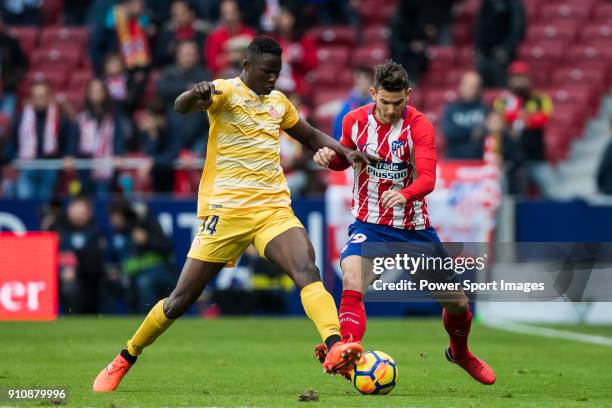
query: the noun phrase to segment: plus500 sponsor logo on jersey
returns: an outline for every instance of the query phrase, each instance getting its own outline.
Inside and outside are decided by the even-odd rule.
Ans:
[[[396,181],[405,179],[408,175],[407,163],[397,163],[381,162],[377,162],[367,166],[367,173],[370,177],[388,180],[392,180]]]

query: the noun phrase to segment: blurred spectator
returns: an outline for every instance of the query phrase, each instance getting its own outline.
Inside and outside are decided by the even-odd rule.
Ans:
[[[598,189],[600,193],[608,195],[612,195],[612,141],[610,141],[604,151],[599,167],[597,175],[597,183]]]
[[[360,17],[358,11],[359,4],[361,0],[310,0],[306,1],[290,0],[285,0],[282,4],[290,7],[306,21],[310,25],[314,24],[325,25],[352,25],[357,26],[360,22]]]
[[[452,41],[452,24],[453,18],[452,14],[453,6],[459,0],[429,0],[421,2],[425,31],[431,43],[442,45],[451,45]]]
[[[86,21],[86,17],[89,10],[92,6],[92,0],[64,0],[63,15],[64,16],[63,23],[69,26],[79,26],[84,25]]]
[[[1,6],[1,12],[3,20],[10,25],[40,25],[41,21],[41,15],[40,10],[42,6],[43,0],[3,0]]]
[[[342,134],[342,121],[345,115],[351,111],[357,108],[373,102],[371,97],[370,90],[373,85],[373,74],[372,69],[365,67],[355,67],[353,73],[353,87],[348,98],[346,99],[334,121],[333,135],[338,141]]]
[[[268,6],[268,3],[275,0],[237,0],[238,8],[242,17],[242,22],[247,26],[253,29],[258,32],[261,31],[261,22],[262,16]]]
[[[0,112],[10,117],[14,114],[16,102],[16,90],[17,86],[24,76],[28,67],[28,62],[17,40],[8,35],[4,22],[0,18]]]
[[[219,6],[222,0],[191,0],[191,2],[195,8],[200,19],[204,22],[204,26],[207,33],[209,33],[219,20]]]
[[[58,159],[71,154],[70,148],[73,144],[72,137],[72,124],[53,99],[49,86],[43,82],[35,82],[31,88],[29,100],[18,119],[14,123],[12,138],[11,142],[8,146],[7,156],[9,160],[16,159]],[[25,169],[20,172],[17,184],[17,196],[21,199],[35,198],[49,200],[53,195],[58,176],[57,171],[32,169]]]
[[[509,64],[515,57],[517,48],[523,38],[526,25],[522,0],[483,0],[477,18],[475,33],[476,59],[479,72],[482,76],[485,87],[499,87],[506,85],[506,70]]]
[[[105,61],[103,78],[111,98],[117,106],[120,109],[125,113],[133,113],[138,103],[140,102],[145,90],[147,77],[145,73],[141,71],[128,72],[125,67],[119,54],[109,54]]]
[[[315,40],[312,36],[304,34],[301,30],[296,27],[296,19],[294,14],[286,7],[281,7],[280,12],[275,19],[276,30],[272,36],[281,46],[283,50],[282,58],[283,64],[277,83],[277,88],[284,92],[295,92],[304,97],[310,95],[310,88],[305,79],[306,74],[317,67],[317,48]]]
[[[172,287],[174,279],[171,263],[172,251],[172,242],[164,233],[155,217],[143,203],[130,204],[126,201],[115,201],[110,204],[108,210],[112,234],[111,246],[114,260],[120,263],[124,275],[130,280],[130,291],[129,308],[131,313],[145,313],[161,298],[167,295]]]
[[[557,177],[547,159],[544,138],[544,129],[548,121],[553,109],[551,98],[546,94],[532,90],[532,85],[529,75],[529,67],[525,62],[515,61],[509,68],[510,77],[508,83],[509,91],[504,92],[499,98],[494,101],[494,108],[503,115],[505,121],[510,128],[510,132],[519,142],[523,156],[526,162],[524,186],[522,192],[527,192],[527,182],[534,181],[543,195],[549,196],[554,192]]]
[[[91,58],[96,74],[102,74],[105,56],[109,53],[120,53],[127,71],[147,69],[151,62],[151,54],[149,48],[149,36],[154,35],[155,29],[144,12],[144,0],[120,0],[118,4],[109,9],[104,18],[96,23],[92,30],[90,41],[90,50]]]
[[[217,77],[226,79],[238,77],[242,71],[242,63],[246,55],[246,51],[251,40],[251,38],[244,36],[237,36],[226,41],[224,47],[224,52],[226,60],[225,66],[219,73]]]
[[[515,195],[520,193],[520,172],[523,162],[523,158],[521,148],[515,135],[510,134],[501,113],[494,111],[490,111],[485,119],[485,128],[486,138],[492,138],[496,141],[495,146],[501,146],[500,154],[503,164],[505,186],[504,191],[508,194]]]
[[[481,98],[481,78],[476,72],[468,72],[463,75],[459,87],[459,99],[455,102],[448,104],[445,109],[442,120],[442,129],[446,144],[445,156],[449,159],[481,159],[483,155],[483,125],[487,109]]]
[[[391,32],[390,45],[392,58],[396,61],[404,66],[413,81],[418,82],[421,75],[427,68],[428,64],[427,49],[427,36],[421,1],[419,0],[401,0],[397,11],[391,18],[390,24]]]
[[[178,157],[181,147],[182,142],[181,137],[177,137],[172,130],[171,125],[166,113],[166,107],[164,103],[161,99],[154,99],[147,105],[140,124],[141,134],[141,145],[144,152],[148,157],[145,164],[139,168],[140,178],[151,177],[153,190],[156,192],[172,192],[174,185],[174,162]]]
[[[206,61],[215,78],[227,65],[227,56],[225,52],[225,43],[230,39],[239,36],[244,36],[251,39],[256,35],[255,31],[242,23],[240,11],[238,4],[235,0],[223,0],[220,5],[220,25],[208,37],[205,48]]]
[[[147,13],[151,18],[152,22],[155,26],[160,27],[171,19],[171,12],[172,0],[145,0],[146,10],[147,8]]]
[[[77,115],[75,129],[77,133],[75,155],[80,158],[105,159],[111,161],[124,153],[124,119],[120,113],[113,108],[113,104],[103,81],[99,79],[92,79],[87,86],[85,102],[85,109]],[[101,164],[90,170],[79,170],[79,176],[82,190],[89,193],[106,194],[110,192],[112,188],[114,173],[112,162],[105,165]]]
[[[179,0],[172,3],[171,8],[171,19],[165,26],[159,36],[156,47],[156,65],[165,65],[173,61],[176,54],[177,46],[180,42],[189,40],[193,41],[200,46],[205,44],[206,36],[204,24],[201,20],[197,20],[195,11],[187,0]],[[205,61],[201,58],[203,64],[206,65]]]
[[[85,196],[77,196],[69,202],[65,213],[54,227],[59,236],[59,252],[60,303],[65,313],[99,313],[101,289],[105,274],[104,254],[107,243],[94,221],[93,212],[93,206],[91,200]]]
[[[157,93],[164,100],[172,122],[177,125],[175,135],[182,137],[182,147],[204,154],[208,125],[207,116],[203,114],[191,115],[181,115],[180,120],[173,108],[175,99],[183,92],[192,88],[194,84],[211,79],[211,74],[198,64],[198,46],[194,41],[189,40],[179,43],[176,53],[176,63],[164,69],[157,83]]]

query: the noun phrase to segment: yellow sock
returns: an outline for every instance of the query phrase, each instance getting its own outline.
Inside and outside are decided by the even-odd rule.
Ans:
[[[143,349],[153,343],[176,319],[169,319],[164,315],[163,306],[165,299],[162,299],[152,308],[141,325],[134,334],[132,338],[127,343],[127,349],[130,355],[137,356],[143,351]]]
[[[335,302],[330,293],[326,291],[321,281],[309,284],[301,290],[301,301],[307,316],[313,321],[324,342],[330,335],[339,335],[339,329],[340,325]]]

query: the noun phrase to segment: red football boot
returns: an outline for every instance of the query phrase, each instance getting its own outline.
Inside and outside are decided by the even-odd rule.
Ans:
[[[460,360],[455,360],[451,352],[450,347],[447,347],[445,351],[445,355],[448,361],[458,365],[466,371],[476,380],[483,384],[488,385],[495,383],[496,379],[495,371],[485,362],[474,355],[468,352],[468,355]]]

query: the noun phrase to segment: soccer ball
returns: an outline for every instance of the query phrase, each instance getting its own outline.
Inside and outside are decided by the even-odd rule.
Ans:
[[[356,389],[363,394],[387,394],[392,391],[396,384],[398,376],[397,364],[390,356],[383,352],[379,351],[369,351],[364,353],[362,357],[356,366],[351,372],[351,380]]]

